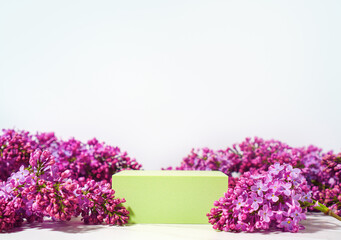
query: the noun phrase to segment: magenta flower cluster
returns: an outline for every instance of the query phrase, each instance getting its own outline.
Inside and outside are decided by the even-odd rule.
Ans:
[[[217,151],[207,148],[200,149],[192,149],[190,154],[186,157],[182,161],[180,166],[175,168],[171,167],[165,168],[162,170],[196,170],[207,171],[211,170],[224,172],[225,174],[229,175],[229,187],[235,187],[235,182],[238,178],[232,176],[232,174],[238,172],[238,167],[240,163],[239,155],[235,156],[235,152],[231,153],[230,154],[229,149],[225,150],[217,150]]]
[[[58,168],[55,163],[55,159],[50,152],[46,151],[35,150],[31,155],[28,168],[21,166],[19,171],[12,173],[6,182],[0,182],[0,231],[7,231],[14,227],[19,226],[25,219],[29,222],[39,221],[43,221],[44,217],[50,217],[54,220],[69,221],[72,217],[81,215],[85,223],[97,224],[102,223],[120,225],[127,223],[129,213],[121,204],[126,201],[123,199],[115,199],[114,192],[111,188],[110,183],[90,181],[83,186],[76,180],[70,179],[71,170],[69,170],[59,173]]]
[[[302,208],[300,202],[312,202],[311,195],[305,179],[298,168],[294,168],[288,164],[282,164],[276,163],[269,167],[268,171],[260,171],[259,174],[247,172],[238,180],[234,189],[230,188],[224,196],[214,203],[215,208],[211,209],[210,213],[207,214],[209,221],[213,226],[213,228],[225,231],[245,231],[250,232],[273,229],[281,229],[284,231],[296,232],[304,227],[299,224],[301,220],[306,219],[306,208]]]
[[[66,141],[56,138],[55,133],[39,133],[31,136],[30,132],[10,130],[3,130],[4,134],[0,136],[0,180],[6,180],[12,172],[17,171],[21,165],[28,166],[31,153],[37,149],[49,151],[55,158],[56,164],[60,173],[70,169],[70,178],[78,180],[82,184],[90,180],[111,182],[111,175],[124,169],[132,169],[137,170],[141,169],[141,165],[128,156],[126,152],[121,152],[120,148],[101,143],[96,139],[89,140],[86,144],[73,138]]]
[[[256,137],[255,139],[247,138],[242,142],[224,150],[213,150],[207,148],[192,150],[190,154],[183,159],[180,166],[175,168],[177,170],[218,170],[223,172],[229,176],[229,188],[234,188],[240,176],[249,171],[252,175],[259,170],[267,171],[271,165],[276,163],[293,165],[292,167],[300,169],[303,176],[306,180],[309,188],[312,192],[313,198],[324,204],[336,213],[341,216],[341,158],[341,153],[335,154],[332,152],[322,153],[322,150],[314,146],[295,148],[276,140],[265,140]],[[313,208],[308,209],[313,211]],[[171,167],[166,169],[172,169]]]
[[[311,160],[313,158],[308,156],[316,156],[317,165],[319,165],[321,149],[311,146],[307,148],[293,148],[282,142],[274,140],[265,140],[255,137],[254,139],[248,138],[239,144],[233,144],[233,146],[223,150],[213,150],[208,148],[198,149],[192,149],[191,154],[184,158],[180,166],[175,168],[177,170],[219,170],[230,176],[233,173],[242,174],[248,171],[261,170],[267,170],[272,165],[277,162],[282,163],[287,163],[300,168],[305,166],[304,163],[306,162],[310,165],[316,164],[316,162]],[[173,169],[170,167],[166,169]]]
[[[9,231],[25,222],[43,221],[46,216],[58,221],[68,221],[75,216],[81,216],[83,223],[121,225],[127,223],[129,211],[121,205],[125,200],[116,198],[110,184],[112,174],[125,169],[139,170],[142,166],[118,148],[101,143],[94,139],[84,143],[73,138],[66,141],[59,139],[52,133],[41,133],[33,135],[26,131],[4,130],[0,137],[0,232]],[[217,229],[227,231],[255,231],[273,229],[295,232],[303,228],[299,223],[304,219],[306,210],[318,210],[341,220],[341,153],[335,155],[333,152],[323,153],[321,149],[311,146],[304,148],[293,148],[279,141],[248,138],[240,144],[235,144],[230,148],[215,151],[208,148],[193,150],[183,161],[177,170],[219,170],[229,175],[229,188],[223,197],[214,203],[215,207],[208,214],[209,222]]]
[[[315,178],[311,180],[312,184],[313,198],[323,204],[327,206],[334,212],[341,217],[341,153],[336,154],[330,153],[326,153],[323,157],[320,163],[320,170],[315,174]]]
[[[85,144],[74,139],[68,141],[58,140],[53,133],[45,133],[33,135],[23,131],[4,130],[4,134],[0,136],[0,232],[9,231],[13,228],[21,225],[25,220],[28,222],[43,221],[45,216],[57,221],[68,221],[73,217],[82,216],[82,221],[87,224],[99,224],[122,225],[127,223],[129,211],[121,205],[126,200],[116,198],[110,184],[112,174],[125,169],[140,169],[141,165],[125,153],[121,153],[119,148],[106,145],[94,139]]]
[[[3,130],[3,135],[0,136],[0,180],[6,180],[10,176],[12,172],[17,171],[21,165],[28,166],[28,162],[30,158],[31,153],[37,148],[37,142],[33,140],[32,136],[27,132],[23,131],[17,132],[14,130]]]

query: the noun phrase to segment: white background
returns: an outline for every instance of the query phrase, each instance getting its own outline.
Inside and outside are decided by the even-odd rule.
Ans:
[[[267,139],[274,138],[295,146],[314,144],[328,150],[340,151],[341,124],[341,1],[212,1],[33,1],[8,1],[0,0],[0,128],[14,128],[32,131],[54,131],[59,138],[67,139],[72,136],[84,141],[94,137],[109,144],[118,146],[142,163],[145,169],[158,169],[179,163],[192,147],[224,148],[249,136],[258,136]]]

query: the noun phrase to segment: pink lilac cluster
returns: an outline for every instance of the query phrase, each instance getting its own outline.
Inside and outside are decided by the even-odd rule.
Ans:
[[[335,212],[341,215],[340,193],[341,185],[341,181],[340,154],[336,155],[331,152],[323,153],[321,149],[314,146],[295,148],[291,147],[284,143],[274,140],[265,140],[256,137],[255,139],[247,138],[239,144],[235,144],[230,148],[215,151],[207,148],[192,150],[191,154],[184,158],[180,166],[175,168],[177,170],[218,170],[223,172],[229,176],[229,188],[235,187],[238,177],[246,172],[252,172],[262,170],[266,171],[272,164],[276,163],[285,164],[283,163],[291,164],[293,167],[301,169],[303,175],[306,179],[309,187],[313,192],[314,199],[315,199],[329,207]],[[171,167],[166,169],[172,169]]]
[[[233,144],[233,146],[223,150],[213,150],[208,148],[198,149],[192,149],[191,153],[186,157],[184,158],[179,167],[175,167],[176,170],[217,170],[223,172],[229,176],[229,187],[234,187],[240,175],[248,171],[252,172],[256,170],[267,170],[269,166],[277,162],[282,163],[290,163],[293,167],[305,168],[306,176],[317,176],[312,174],[315,170],[315,166],[319,166],[321,159],[321,149],[313,146],[298,148],[293,148],[282,142],[275,140],[266,140],[256,137],[254,139],[248,138],[239,144]],[[171,167],[166,168],[169,170],[174,169]]]
[[[28,166],[28,162],[31,154],[35,149],[48,150],[55,158],[56,164],[60,173],[70,169],[70,178],[78,180],[79,184],[84,184],[90,180],[111,182],[111,176],[118,171],[129,169],[137,170],[141,169],[141,165],[134,159],[128,156],[127,152],[121,152],[120,148],[101,143],[96,139],[89,140],[86,144],[73,138],[69,140],[65,141],[57,138],[54,133],[40,133],[32,135],[24,131],[17,131],[9,129],[10,130],[3,130],[4,134],[0,136],[0,180],[6,180],[12,172],[17,171],[21,165]]]
[[[233,146],[224,150],[212,150],[208,148],[198,149],[192,149],[191,154],[184,158],[180,166],[175,168],[177,170],[219,170],[230,176],[233,172],[238,175],[242,174],[248,171],[261,170],[266,170],[273,164],[277,162],[282,163],[289,163],[295,167],[304,168],[305,166],[303,160],[310,164],[306,156],[314,155],[315,156],[320,156],[321,149],[311,146],[307,148],[293,148],[282,142],[275,140],[266,140],[256,137],[254,139],[248,138],[239,144],[233,144]],[[166,169],[172,169],[172,166]]]
[[[75,139],[71,139],[67,141],[58,140],[58,141],[49,142],[47,149],[55,156],[60,172],[67,170],[67,169],[71,171],[71,178],[76,179],[81,183],[84,183],[90,180],[111,182],[111,178],[113,174],[124,169],[127,170],[137,170],[141,169],[141,166],[136,160],[129,157],[126,152],[121,153],[120,148],[111,146],[99,142],[95,139],[90,140],[85,144]],[[43,135],[42,133],[39,137]]]
[[[216,170],[221,171],[227,174],[231,174],[233,171],[237,171],[236,167],[239,163],[239,159],[235,158],[230,158],[229,150],[219,150],[215,151],[211,149],[207,148],[203,148],[201,149],[192,149],[191,154],[184,158],[180,166],[175,168],[177,170]],[[171,171],[172,166],[166,169]]]
[[[312,182],[313,198],[323,204],[327,206],[338,215],[341,216],[341,153],[335,154],[329,152],[323,156],[320,167],[321,171],[318,172],[316,179],[313,179]]]
[[[19,212],[21,204],[21,199],[19,198],[14,199],[14,200],[2,197],[0,197],[0,233],[4,231],[8,231],[15,227],[17,227],[21,226],[23,220]],[[1,190],[0,193],[1,195]]]
[[[238,171],[238,167],[240,160],[236,157],[231,157],[231,154],[228,149],[226,150],[221,150],[215,151],[211,149],[207,148],[200,149],[192,149],[191,154],[184,158],[180,166],[175,168],[175,170],[200,170],[204,171],[211,170],[220,171],[230,176],[229,181],[229,186],[232,187],[234,186],[234,182],[238,179],[231,176],[233,173]],[[163,170],[172,170],[172,167],[169,167]]]
[[[126,224],[129,218],[128,215],[129,213],[126,208],[120,204],[125,202],[125,199],[119,199],[114,197],[115,191],[110,188],[110,183],[98,182],[91,180],[81,188],[77,190],[77,193],[82,219],[86,224],[106,224],[121,225]]]
[[[17,171],[21,165],[28,166],[28,162],[31,154],[37,147],[37,142],[33,140],[32,136],[28,132],[24,131],[17,131],[9,129],[10,130],[3,130],[4,134],[0,136],[0,180],[6,180],[10,176],[13,171]]]
[[[274,229],[280,229],[284,231],[295,232],[304,227],[300,225],[300,221],[306,219],[305,210],[300,204],[304,202],[312,202],[311,196],[312,194],[300,169],[294,168],[289,164],[282,164],[276,163],[269,167],[268,171],[260,171],[256,173],[245,172],[237,182],[234,189],[229,188],[225,195],[219,199],[219,201],[214,202],[214,208],[207,214],[208,218],[214,229],[218,229],[224,231],[243,231],[250,232]]]
[[[0,232],[4,231],[8,231],[22,223],[26,218],[26,222],[43,221],[44,217],[50,217],[54,220],[64,221],[68,221],[74,216],[82,215],[85,223],[96,224],[103,223],[115,225],[121,225],[127,223],[129,212],[121,205],[125,200],[115,198],[114,193],[109,184],[104,181],[100,182],[90,181],[83,186],[76,180],[70,178],[71,174],[71,170],[66,170],[60,173],[54,157],[49,151],[42,151],[38,149],[31,154],[28,167],[21,166],[18,172],[13,172],[7,180],[0,183]]]
[[[122,153],[118,147],[110,146],[93,139],[84,144],[73,138],[67,141],[60,140],[52,133],[39,133],[32,136],[28,131],[4,130],[0,138],[0,232],[9,230],[20,225],[24,220],[28,222],[43,221],[44,217],[50,217],[54,220],[68,221],[74,216],[82,216],[85,223],[92,224],[110,224],[121,225],[127,223],[129,213],[121,204],[126,200],[122,199],[116,199],[110,185],[112,174],[125,169],[139,170],[141,166],[136,160],[129,157],[126,152]]]

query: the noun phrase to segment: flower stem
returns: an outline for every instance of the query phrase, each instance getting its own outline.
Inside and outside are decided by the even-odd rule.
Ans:
[[[341,217],[339,216],[330,209],[324,205],[315,200],[313,200],[313,203],[304,202],[305,205],[313,207],[313,208],[322,212],[339,220],[340,221],[341,221]]]

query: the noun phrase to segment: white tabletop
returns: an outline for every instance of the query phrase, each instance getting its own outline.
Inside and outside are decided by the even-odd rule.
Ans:
[[[84,225],[78,218],[66,223],[47,221],[43,223],[25,224],[11,233],[0,234],[0,240],[15,239],[56,240],[81,239],[98,239],[102,240],[109,239],[111,240],[116,239],[122,240],[127,239],[151,240],[186,239],[202,240],[213,239],[231,239],[235,240],[239,239],[244,240],[252,239],[273,240],[279,240],[286,239],[291,240],[320,239],[341,240],[341,222],[331,217],[323,215],[322,213],[309,213],[303,225],[307,228],[297,233],[291,233],[278,231],[262,233],[232,233],[220,232],[213,230],[211,225],[201,224],[192,225],[190,224],[138,224],[121,227],[100,225]]]

